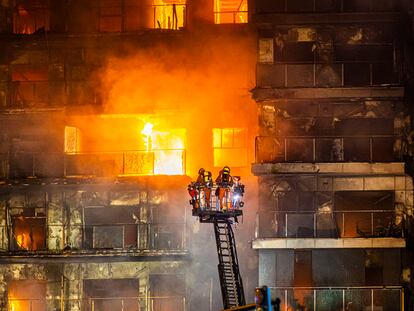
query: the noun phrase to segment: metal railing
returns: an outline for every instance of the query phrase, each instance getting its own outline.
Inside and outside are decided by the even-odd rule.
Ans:
[[[296,12],[300,13],[305,12],[358,12],[383,11],[397,11],[400,4],[399,1],[388,1],[388,6],[383,6],[387,3],[383,1],[371,0],[365,0],[362,5],[358,2],[342,0],[327,1],[321,0],[313,0],[304,2],[300,1],[284,0],[274,0],[275,6],[274,4],[273,10],[269,8],[268,2],[264,1],[266,6],[262,8],[261,1],[257,1],[256,8],[256,13],[268,13],[272,12],[277,13],[289,12],[292,13]],[[299,2],[301,6],[298,6]],[[357,2],[359,6],[356,5]]]
[[[256,79],[257,87],[330,87],[363,86],[388,85],[393,84],[397,85],[400,84],[400,75],[395,71],[393,62],[368,62],[364,61],[344,62],[335,62],[319,63],[315,61],[306,63],[299,62],[283,63],[258,63],[256,67]],[[386,68],[392,74],[383,74]],[[357,70],[357,73],[353,73],[352,70]]]
[[[27,311],[54,310],[57,308],[62,311],[74,309],[72,307],[76,306],[77,310],[94,311],[105,311],[109,310],[114,311],[158,311],[165,310],[166,307],[173,310],[182,311],[186,311],[186,299],[182,296],[160,296],[158,297],[115,297],[107,298],[93,297],[74,299],[65,298],[65,297],[37,299],[28,299],[8,298],[7,301],[0,301],[0,305],[8,307],[4,310],[13,311],[23,310]]]
[[[248,23],[248,11],[246,10],[236,10],[234,11],[215,11],[214,14],[214,19],[216,24],[233,24]]]
[[[390,135],[350,135],[348,136],[257,136],[255,142],[255,153],[256,163],[293,162],[390,162],[399,160],[393,149],[395,140],[400,136]]]
[[[70,245],[70,242],[66,242],[67,245],[60,245],[67,250],[129,250],[185,250],[187,246],[186,227],[184,223],[140,223],[136,224],[132,223],[114,223],[112,224],[67,224],[55,225],[49,224],[45,226],[34,226],[27,232],[26,237],[29,247],[19,244],[18,238],[10,227],[9,231],[6,226],[0,226],[0,249],[4,251],[18,252],[35,251],[48,251],[49,248],[47,244],[51,233],[60,231],[59,240],[61,240],[65,237],[71,236],[73,240],[78,241],[76,245]],[[32,236],[31,230],[43,230],[44,235]],[[34,250],[29,246],[34,244],[43,245]],[[58,251],[53,248],[53,252]]]
[[[403,310],[403,287],[395,286],[384,287],[379,287],[271,287],[272,297],[277,297],[281,300],[280,311],[301,310],[307,310],[311,311],[324,310],[339,310],[343,311],[364,310],[368,311],[389,310]]]
[[[180,4],[167,4],[153,5],[153,29],[166,29],[177,30],[186,26],[186,16],[187,15],[186,8],[186,4]]]
[[[259,219],[257,231],[260,238],[276,237],[281,238],[355,238],[360,237],[365,238],[380,237],[403,237],[402,225],[395,225],[395,212],[388,210],[360,210],[356,211],[337,211],[331,212],[327,211],[315,212],[275,211],[263,212],[259,213]]]
[[[185,150],[179,149],[161,149],[148,152],[143,150],[111,152],[77,153],[72,154],[68,153],[48,152],[16,152],[0,154],[1,168],[0,173],[6,174],[3,178],[45,177],[72,177],[93,176],[97,177],[104,176],[120,176],[143,175],[168,174],[173,175],[185,175],[186,154]],[[157,166],[162,162],[161,153],[166,152],[174,155],[174,159],[179,159],[176,171],[164,172]]]
[[[209,211],[232,210],[241,209],[244,205],[243,198],[244,190],[244,186],[240,183],[235,184],[231,185],[222,185],[214,184],[210,186],[203,186],[203,184],[195,183],[190,183],[188,190],[191,198],[190,203],[194,209],[200,209],[204,211]]]

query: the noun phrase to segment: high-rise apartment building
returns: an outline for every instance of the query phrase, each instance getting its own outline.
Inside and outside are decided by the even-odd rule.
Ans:
[[[258,30],[257,84],[252,94],[259,107],[259,135],[256,139],[256,161],[251,170],[259,179],[259,213],[257,237],[252,245],[259,252],[259,284],[272,286],[273,293],[282,300],[282,310],[402,310],[411,310],[407,303],[408,287],[404,298],[404,286],[409,287],[410,258],[406,250],[406,240],[412,217],[412,179],[404,168],[404,155],[411,147],[411,126],[405,76],[411,56],[406,48],[410,26],[407,22],[408,3],[397,1],[299,1],[289,0],[262,1],[258,0],[252,18]]]
[[[230,165],[234,175],[249,176],[257,116],[248,91],[254,86],[254,37],[248,27],[247,1],[123,0],[64,1],[58,0],[7,0],[0,3],[0,173],[0,249],[0,309],[14,311],[67,310],[211,310],[220,308],[221,298],[212,228],[199,227],[191,215],[187,185],[201,167],[211,170],[215,176],[224,165]],[[246,278],[251,288],[257,283]]]
[[[246,186],[244,217],[235,228],[240,265],[247,301],[252,303],[254,286],[267,285],[282,302],[281,310],[413,310],[411,294],[413,181],[411,176],[413,148],[412,115],[412,3],[404,0],[2,0],[0,10],[0,309],[11,311],[63,310],[67,311],[142,310],[155,311],[180,310],[214,311],[222,307],[213,227],[200,224],[191,216],[187,186],[201,167],[212,171],[214,178],[224,165],[230,166],[232,175],[240,175]]]

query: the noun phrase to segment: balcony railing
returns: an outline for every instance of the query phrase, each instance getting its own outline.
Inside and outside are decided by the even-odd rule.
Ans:
[[[239,10],[235,10],[233,11],[224,11],[214,12],[214,17],[216,25],[217,24],[232,24],[247,23],[248,21],[248,11]]]
[[[7,305],[7,311],[25,310],[30,311],[40,311],[52,309],[53,310],[57,309],[63,311],[77,309],[75,310],[96,311],[105,311],[109,310],[118,311],[157,311],[164,310],[168,307],[169,310],[186,311],[186,299],[182,296],[163,296],[161,297],[122,297],[100,298],[95,297],[91,298],[69,299],[64,297],[43,299],[22,299],[10,298],[6,301],[0,301],[1,305]]]
[[[1,236],[0,241],[0,249],[4,251],[20,252],[33,251],[48,251],[47,239],[46,236],[34,236],[31,232],[47,232],[53,236],[55,232],[60,233],[61,236],[71,236],[76,245],[60,245],[67,250],[123,250],[139,251],[144,250],[185,250],[187,238],[185,224],[181,223],[141,223],[137,224],[125,223],[115,223],[111,224],[89,224],[63,225],[31,226],[25,234],[25,238],[24,242],[10,229],[10,242],[7,242],[7,230],[6,226],[1,226],[0,229]],[[31,247],[36,244],[35,248]]]
[[[400,137],[392,135],[356,135],[352,136],[262,136],[256,137],[255,144],[255,149],[256,163],[296,162],[392,162],[398,160],[398,156],[394,153],[394,142]]]
[[[366,0],[362,2],[342,0],[333,0],[329,1],[319,0],[304,1],[292,0],[274,0],[270,2],[266,1],[258,1],[255,5],[257,14],[264,13],[282,13],[286,12],[291,13],[316,12],[326,13],[327,12],[365,12],[376,11],[374,12],[383,11],[396,11],[402,5],[401,1],[388,1]]]
[[[345,311],[360,310],[371,311],[384,310],[394,311],[403,310],[403,289],[400,287],[389,287],[312,287],[271,287],[272,297],[278,297],[281,301],[281,311],[300,310],[341,310]]]
[[[153,28],[158,29],[168,29],[177,30],[185,27],[186,23],[186,4],[161,4],[159,5],[153,5]]]
[[[398,84],[400,83],[399,73],[395,71],[393,62],[377,62],[373,63],[360,61],[362,62],[341,62],[319,63],[302,63],[298,62],[286,63],[277,63],[273,64],[259,63],[256,69],[257,87],[275,87],[280,88],[303,87],[327,87],[368,86]]]
[[[179,149],[161,149],[148,152],[140,150],[134,151],[106,152],[84,153],[77,153],[71,154],[67,153],[39,152],[17,152],[0,154],[0,169],[1,177],[6,178],[47,177],[76,177],[91,176],[95,177],[116,176],[153,175],[157,174],[176,175],[185,175],[186,154],[185,150]],[[171,156],[177,167],[162,167],[163,152],[167,157]]]
[[[360,237],[362,238],[403,237],[403,231],[401,226],[395,224],[395,212],[388,210],[356,210],[354,211],[336,211],[332,212],[326,211],[317,212],[273,211],[259,213],[259,219],[257,231],[260,238],[355,238]]]

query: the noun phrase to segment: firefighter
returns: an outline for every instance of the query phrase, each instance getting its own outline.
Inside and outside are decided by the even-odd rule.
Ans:
[[[230,174],[230,169],[228,166],[224,166],[222,170],[220,170],[219,174],[215,181],[217,185],[216,195],[218,196],[218,199],[220,203],[220,208],[222,211],[226,211],[230,202],[230,207],[231,205],[231,201],[227,196],[228,193],[230,188],[233,184],[233,179],[231,175]],[[225,203],[224,201],[225,198]]]
[[[200,195],[202,190],[204,193],[204,199],[205,203],[204,205],[208,208],[210,208],[211,188],[212,186],[212,174],[210,171],[206,171],[204,168],[200,168],[198,173],[198,177],[196,182],[199,187],[199,193]],[[200,197],[200,205],[202,205],[201,198],[201,194]]]
[[[193,206],[193,210],[194,209],[198,208],[197,195],[197,191],[196,186],[194,182],[191,182],[188,186],[187,191],[188,189],[189,196],[190,194],[191,200],[188,202]]]

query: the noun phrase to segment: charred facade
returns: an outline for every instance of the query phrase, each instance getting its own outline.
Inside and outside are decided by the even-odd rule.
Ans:
[[[410,30],[407,13],[410,5],[402,1],[288,1],[257,1],[253,18],[258,28],[258,44],[257,83],[253,95],[259,107],[259,135],[256,139],[256,160],[252,170],[259,179],[259,203],[257,237],[252,246],[259,251],[259,284],[272,286],[274,294],[282,299],[282,310],[410,310],[411,265],[410,252],[406,250],[410,240],[412,217],[412,178],[404,168],[410,143],[406,140],[411,130],[409,88],[407,84],[407,65],[411,56],[406,49]]]
[[[239,258],[247,302],[252,302],[255,285],[267,285],[282,302],[282,310],[412,310],[411,256],[413,199],[412,64],[412,5],[410,1],[286,0],[170,0],[5,0],[0,3],[0,305],[3,310],[218,310],[221,306],[213,233],[191,216],[186,187],[201,166],[211,171],[215,177],[224,165],[230,166],[233,175],[240,175],[246,187],[243,221],[236,228]]]

